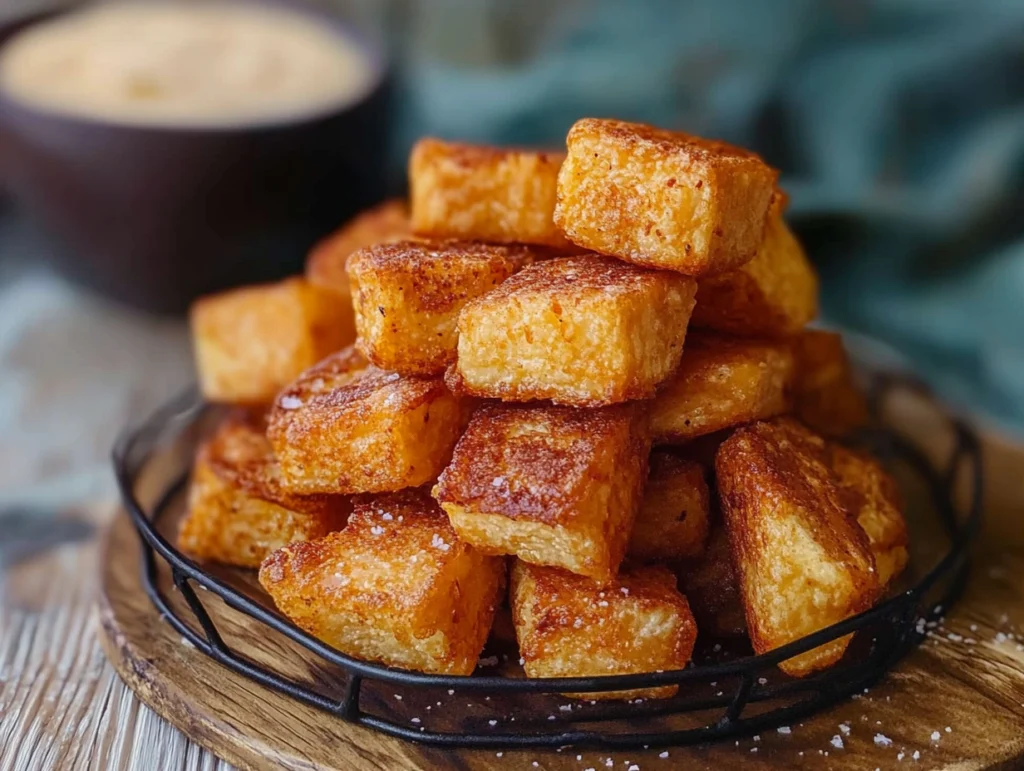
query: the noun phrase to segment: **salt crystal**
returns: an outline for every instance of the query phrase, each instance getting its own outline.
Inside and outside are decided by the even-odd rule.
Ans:
[[[381,515],[382,520],[387,521],[392,521],[393,519],[393,515],[389,513],[385,512]]]
[[[668,751],[664,751],[659,754],[659,758],[660,758],[664,759],[669,757],[669,753]]]
[[[841,736],[837,734],[832,737],[831,741],[831,745],[838,749],[843,749],[844,745],[843,740]]]
[[[401,701],[403,698],[402,696],[398,694],[394,694],[394,698],[397,700]]]
[[[784,735],[790,735],[792,732],[790,726],[782,726],[777,728],[777,733]]]
[[[950,726],[946,726],[948,727],[945,727],[945,732],[947,733],[951,733],[952,730]]]
[[[938,731],[934,731],[931,735],[931,740],[935,742],[939,741],[941,737],[940,733]]]
[[[843,723],[844,724],[839,724],[838,728],[840,729],[841,733],[845,736],[849,736],[850,732],[851,732],[851,728],[849,724]]]
[[[916,750],[915,750],[912,756],[912,757],[915,761],[920,759],[920,752]]]
[[[187,638],[183,636],[181,639],[181,643],[185,648],[195,649],[196,646]]]
[[[766,684],[767,683],[767,679],[763,677],[759,677],[761,678],[758,678],[758,683],[762,685]]]
[[[417,717],[415,717],[411,719],[411,722],[415,724],[419,724],[421,721],[421,719]]]
[[[435,533],[432,537],[431,545],[434,547],[446,552],[450,549],[450,545],[439,535]]]
[[[292,410],[300,408],[303,404],[303,400],[291,395],[283,395],[279,401],[279,406],[283,409]]]
[[[502,486],[505,481],[504,477],[500,476],[494,478],[491,483],[492,487],[496,488]]]
[[[493,727],[494,726],[496,726],[498,721],[494,719],[492,719],[488,721],[488,724]]]
[[[897,760],[901,762],[905,755],[905,754],[902,750],[897,755]]]
[[[887,747],[892,745],[892,740],[888,737],[880,733],[876,733],[874,737],[874,743],[878,746],[883,747]]]
[[[995,640],[996,642],[1001,644],[1007,641],[1007,635],[1002,632],[996,633]]]

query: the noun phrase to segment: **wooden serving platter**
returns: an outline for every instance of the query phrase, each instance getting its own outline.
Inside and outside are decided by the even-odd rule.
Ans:
[[[401,741],[355,726],[236,675],[186,644],[150,603],[140,582],[141,558],[138,539],[126,515],[118,516],[105,539],[98,610],[100,639],[109,658],[121,676],[143,701],[202,746],[245,769],[320,769],[359,771],[366,769],[621,769],[720,768],[741,763],[747,768],[877,769],[914,767],[931,769],[1024,768],[1024,513],[1024,449],[992,436],[985,436],[986,528],[975,554],[973,571],[963,598],[921,646],[867,692],[789,727],[789,733],[775,732],[707,746],[638,752],[443,750]],[[256,622],[228,608],[217,598],[200,593],[217,626],[250,656],[273,659],[284,672],[330,680],[332,674],[271,636]],[[441,695],[434,710],[487,710],[481,698]],[[914,403],[898,404],[900,419],[917,432],[930,430]],[[405,702],[388,706],[407,711],[409,720],[426,707]],[[928,446],[940,455],[946,438],[936,435]],[[393,699],[393,694],[376,694],[377,699]]]

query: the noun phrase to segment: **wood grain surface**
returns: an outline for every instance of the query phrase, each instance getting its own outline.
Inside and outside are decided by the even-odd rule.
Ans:
[[[720,768],[741,762],[745,768],[902,768],[905,762],[927,769],[1018,768],[1024,762],[1024,544],[1018,523],[1024,514],[1024,486],[1021,471],[1024,452],[992,439],[986,442],[989,527],[977,551],[974,571],[964,597],[943,623],[930,631],[929,640],[868,692],[790,727],[789,735],[776,732],[703,747],[612,754],[599,751],[443,751],[397,740],[347,724],[321,711],[301,705],[230,672],[187,645],[157,614],[139,586],[139,560],[136,537],[125,517],[117,518],[105,541],[99,611],[103,644],[119,673],[147,704],[206,748],[242,768],[335,769],[521,768],[574,769]],[[286,672],[321,677],[329,685],[332,675],[211,596],[200,593],[220,629],[249,656],[276,661]],[[442,697],[436,709],[477,710],[479,703],[460,704],[459,695]],[[915,404],[896,405],[903,421],[915,423]],[[941,454],[947,439],[936,434],[928,449]],[[405,692],[406,706],[416,695]]]

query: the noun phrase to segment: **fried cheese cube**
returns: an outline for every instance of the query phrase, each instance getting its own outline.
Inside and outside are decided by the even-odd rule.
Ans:
[[[652,428],[655,444],[677,444],[736,425],[781,414],[789,408],[789,391],[794,375],[794,357],[787,342],[736,339],[696,333],[689,336],[679,369],[659,390],[652,407]]]
[[[258,579],[283,614],[299,627],[342,652],[361,659],[428,673],[471,675],[486,640],[504,587],[504,560],[486,556],[457,538],[446,518],[424,489],[414,489],[386,495],[360,497],[347,527],[318,540],[290,545],[272,554],[262,565]]]
[[[651,271],[598,255],[581,255],[537,262],[516,274],[492,292],[465,305],[459,317],[458,358],[446,377],[453,390],[508,401],[550,400],[557,404],[596,406],[652,397],[658,384],[675,371],[681,357],[696,282],[678,274]]]
[[[455,359],[458,339],[457,322],[459,312],[469,300],[487,293],[537,257],[537,250],[521,245],[495,245],[463,241],[400,241],[362,249],[351,256],[348,267],[352,290],[359,349],[377,366],[406,375],[442,374]]]
[[[433,492],[461,538],[488,554],[514,554],[526,562],[556,566],[606,583],[612,580],[625,553],[647,475],[649,440],[645,411],[633,404],[596,409],[579,409],[546,405],[514,405],[486,404],[475,412],[465,433],[458,443],[451,463],[441,475]]]
[[[531,678],[605,676],[682,669],[689,663],[698,631],[686,599],[677,589],[674,575],[663,567],[642,567],[621,573],[614,582],[604,587],[586,578],[554,568],[533,565],[517,560],[511,572],[510,598],[516,634],[526,675]],[[566,694],[583,699],[665,698],[674,695],[679,687],[673,685],[640,690]]]
[[[876,459],[833,443],[830,446],[832,468],[844,488],[854,496],[853,506],[859,524],[866,534],[875,560],[879,582],[884,588],[903,571],[909,559],[907,526],[902,513],[902,500],[896,482],[882,467]]]
[[[680,571],[680,581],[695,616],[701,634],[714,638],[746,636],[746,622],[739,584],[733,565],[728,535],[724,527],[718,526],[711,532],[705,552],[699,559],[682,563]]]
[[[194,463],[188,497],[188,513],[181,523],[178,536],[178,547],[198,558],[255,569],[269,553],[292,542],[312,540],[344,527],[351,509],[351,502],[346,496],[294,495],[283,490],[280,483],[280,470],[264,431],[262,421],[238,409],[224,419],[211,438],[201,445]]]
[[[353,342],[355,331],[350,302],[339,299],[336,293],[319,288],[300,278],[289,278],[277,283],[245,287],[201,298],[193,304],[190,317],[198,379],[204,398],[216,402],[257,405],[270,403],[278,391],[319,360]]]
[[[704,551],[709,531],[709,492],[702,465],[662,450],[650,453],[649,474],[642,501],[630,540],[627,555],[640,562],[650,562],[696,558]]]
[[[753,153],[721,142],[623,121],[585,118],[573,125],[567,137],[568,153],[559,173],[554,220],[574,244],[641,265],[698,276],[729,270],[750,261],[760,245],[778,174]]]
[[[767,221],[764,238],[754,258],[744,265],[726,272],[703,277],[699,281],[692,321],[694,328],[710,329],[740,336],[781,337],[796,333],[818,314],[818,279],[800,244],[779,215],[771,215]]]
[[[856,384],[848,356],[839,334],[822,330],[807,329],[792,339],[796,363],[796,374],[794,382],[794,412],[802,421],[816,431],[827,436],[845,436],[863,426],[868,421],[868,408],[866,398]]]
[[[350,348],[329,357],[305,372],[293,383],[282,391],[271,410],[267,434],[280,463],[283,487],[297,493],[331,493],[340,494],[395,491],[432,482],[447,463],[464,422],[460,400],[448,391],[440,378],[403,377],[368,365],[360,354]]]
[[[416,143],[410,156],[409,175],[412,227],[417,234],[435,237],[467,239],[497,242],[521,242],[564,248],[571,246],[553,222],[557,178],[564,154],[548,152],[481,146],[425,138]]]
[[[751,640],[756,653],[770,651],[870,608],[882,591],[869,540],[857,522],[850,500],[832,468],[827,442],[794,420],[784,418],[739,428],[721,447],[715,462],[722,509],[740,585]],[[842,656],[852,636],[848,635],[779,663],[785,673],[799,677],[835,664]]]
[[[348,257],[357,250],[380,243],[384,243],[406,237],[411,233],[407,203],[401,199],[391,199],[359,214],[340,228],[317,243],[307,257],[305,272],[307,280],[314,285],[337,292],[345,297],[351,297],[348,274],[346,268]]]

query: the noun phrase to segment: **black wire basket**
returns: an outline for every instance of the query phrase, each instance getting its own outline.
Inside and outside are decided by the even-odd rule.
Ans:
[[[685,669],[643,674],[572,678],[525,679],[513,638],[500,616],[477,673],[471,676],[430,675],[385,667],[346,656],[299,629],[276,611],[251,571],[196,563],[173,545],[176,522],[184,507],[182,494],[195,448],[216,420],[218,409],[204,405],[194,391],[183,395],[119,438],[112,457],[125,506],[142,539],[143,585],[160,614],[188,643],[229,669],[299,701],[385,734],[437,746],[507,749],[576,747],[631,749],[703,743],[786,725],[869,686],[919,643],[961,592],[968,574],[969,547],[981,528],[982,465],[978,438],[963,420],[945,411],[922,386],[907,377],[876,373],[869,378],[876,425],[860,439],[897,475],[907,501],[913,548],[909,574],[897,590],[871,609],[764,655],[753,655],[747,644],[699,639],[693,663]],[[779,662],[851,633],[857,633],[842,660],[831,668],[802,679],[788,678],[778,668]],[[892,424],[908,398],[944,426],[945,440],[923,447]],[[642,689],[678,684],[678,694],[672,698],[613,702],[569,699],[558,694]],[[280,642],[273,657],[258,653],[248,644],[255,622],[262,637]]]

